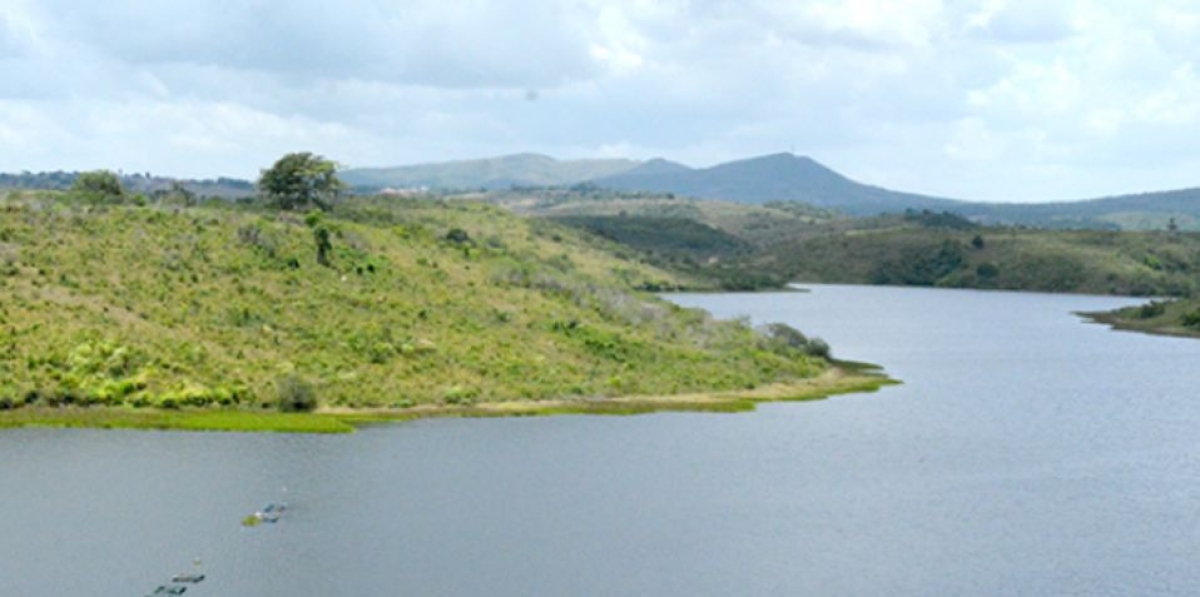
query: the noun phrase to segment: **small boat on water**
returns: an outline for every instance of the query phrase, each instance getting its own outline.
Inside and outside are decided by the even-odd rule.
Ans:
[[[195,584],[203,581],[205,578],[205,574],[178,574],[171,578],[173,583],[186,583]]]
[[[156,595],[181,595],[187,591],[187,587],[180,585],[161,585],[156,588],[153,594]]]
[[[265,506],[262,511],[264,513],[281,513],[287,510],[288,506],[286,502],[282,502],[280,503],[270,503]]]
[[[288,508],[287,502],[273,502],[267,504],[260,510],[244,518],[242,522],[243,526],[252,527],[262,523],[277,523],[282,515]]]

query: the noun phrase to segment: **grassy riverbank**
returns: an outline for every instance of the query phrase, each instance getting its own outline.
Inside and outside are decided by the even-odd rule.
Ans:
[[[871,392],[898,383],[873,371],[836,367],[814,378],[770,385],[750,390],[651,396],[630,396],[594,399],[568,399],[483,403],[472,405],[427,405],[404,408],[362,408],[330,407],[314,413],[284,413],[243,409],[136,409],[125,407],[33,407],[0,412],[0,428],[38,427],[136,429],[165,429],[201,431],[252,432],[349,433],[360,425],[440,418],[543,416],[576,414],[599,415],[632,415],[659,412],[693,412],[732,413],[752,411],[757,403],[819,400],[841,394]]]
[[[51,407],[42,406],[17,409],[0,412],[0,428],[38,427],[122,429],[165,429],[198,431],[344,433],[353,431],[353,427],[337,417],[311,413],[287,413],[241,409],[192,408],[176,410],[156,408],[135,408],[119,406],[95,406],[87,407],[71,406]]]
[[[1200,300],[1191,299],[1172,301],[1154,301],[1143,305],[1124,308],[1108,312],[1080,313],[1095,322],[1109,325],[1116,329],[1171,336],[1200,338]]]
[[[558,412],[744,408],[727,394],[811,380],[832,371],[825,346],[783,326],[764,333],[738,321],[720,321],[699,310],[678,307],[653,295],[657,289],[696,288],[696,281],[614,253],[612,243],[551,222],[523,219],[489,204],[431,199],[355,198],[326,213],[300,213],[219,202],[205,206],[100,204],[66,194],[11,194],[0,200],[0,425],[52,424],[121,427],[343,431],[347,411],[397,418]],[[318,408],[326,414],[280,419],[272,410]],[[692,396],[688,399],[625,399],[631,396]]]

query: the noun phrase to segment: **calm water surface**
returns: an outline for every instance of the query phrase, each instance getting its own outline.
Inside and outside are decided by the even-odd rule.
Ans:
[[[31,429],[0,432],[0,596],[143,596],[176,572],[200,570],[209,576],[187,596],[411,595],[434,596],[1015,595],[1197,595],[1200,586],[1200,342],[1116,332],[1081,322],[1071,311],[1113,308],[1131,301],[1077,296],[818,286],[810,293],[675,296],[673,300],[728,316],[787,322],[829,340],[838,356],[880,363],[907,384],[875,394],[842,397],[818,403],[767,406],[752,414],[430,421],[372,428],[350,436],[258,435]],[[282,499],[293,507],[279,524],[243,529],[239,519],[267,502]]]

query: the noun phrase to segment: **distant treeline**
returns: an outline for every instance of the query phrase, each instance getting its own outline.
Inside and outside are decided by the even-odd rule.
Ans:
[[[222,198],[229,199],[252,196],[256,193],[254,183],[246,180],[223,177],[202,180],[180,179],[154,175],[150,173],[139,173],[127,174],[123,173],[119,175],[123,187],[129,192],[145,194],[152,197],[155,193],[165,193],[181,189],[202,198]],[[81,173],[77,171],[0,173],[0,189],[63,190],[70,189]]]

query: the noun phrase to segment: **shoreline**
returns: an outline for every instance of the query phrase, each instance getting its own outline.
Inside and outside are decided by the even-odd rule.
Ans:
[[[824,373],[812,378],[772,384],[749,390],[590,399],[568,399],[480,403],[471,405],[421,405],[405,408],[350,408],[324,407],[312,413],[281,413],[276,411],[235,409],[135,409],[127,407],[24,407],[0,412],[0,429],[31,427],[247,432],[352,433],[360,426],[437,418],[474,418],[579,415],[631,415],[665,412],[735,413],[753,411],[758,403],[814,401],[844,394],[876,392],[883,387],[902,383],[882,375],[876,367],[859,363],[841,362]]]
[[[1109,326],[1112,330],[1146,334],[1150,335],[1183,338],[1200,339],[1200,330],[1172,325],[1160,325],[1152,320],[1144,320],[1132,319],[1122,316],[1122,310],[1103,312],[1075,312],[1088,323]]]

